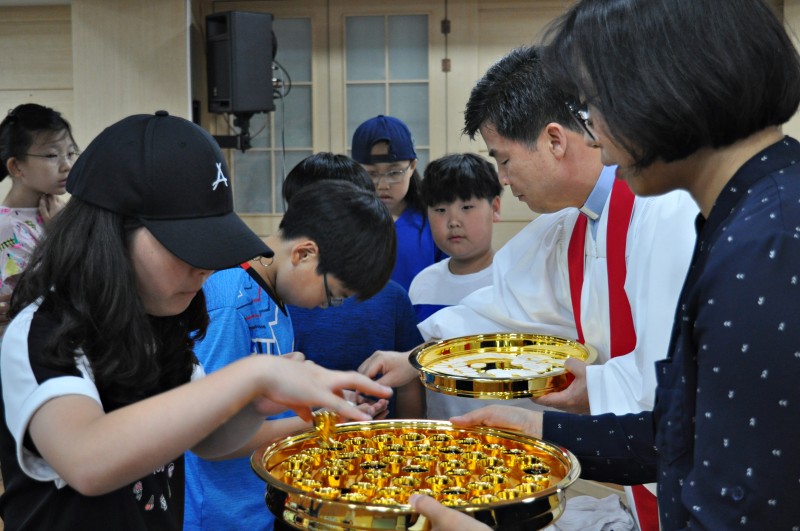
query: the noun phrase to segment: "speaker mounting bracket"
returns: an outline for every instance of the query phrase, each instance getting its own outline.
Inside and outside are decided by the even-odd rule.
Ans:
[[[250,120],[254,113],[234,113],[234,126],[239,128],[239,134],[235,135],[214,135],[215,139],[221,148],[227,148],[238,149],[244,152],[252,147],[251,143],[250,128]]]

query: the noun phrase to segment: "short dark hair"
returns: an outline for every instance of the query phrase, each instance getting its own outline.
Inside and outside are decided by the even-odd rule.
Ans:
[[[443,203],[452,203],[458,199],[466,201],[475,198],[491,201],[502,194],[503,188],[500,183],[497,172],[494,165],[481,156],[471,153],[447,155],[431,162],[427,165],[421,188],[421,194],[424,204],[428,207]]]
[[[636,166],[643,168],[658,159],[669,162],[685,158],[703,148],[720,148],[731,144],[767,127],[786,123],[797,110],[800,99],[800,60],[790,38],[769,7],[760,0],[659,0],[595,0],[579,2],[553,23],[545,35],[548,45],[545,62],[553,80],[570,93],[579,94],[600,111],[611,135],[633,157]]]
[[[492,124],[499,135],[508,139],[526,144],[533,145],[544,127],[549,123],[554,122],[574,131],[582,131],[571,116],[566,105],[566,95],[551,82],[541,63],[541,49],[537,45],[514,49],[490,67],[473,88],[466,105],[464,134],[473,139],[483,124]]]
[[[282,186],[282,193],[284,201],[288,204],[296,192],[303,187],[325,180],[339,180],[351,182],[363,189],[375,192],[375,186],[363,166],[348,156],[326,152],[320,152],[307,157],[294,166],[285,179]]]
[[[280,224],[281,237],[288,240],[304,237],[315,241],[319,249],[319,262],[317,270],[319,274],[328,273],[336,277],[361,300],[368,299],[380,291],[387,283],[394,267],[396,256],[396,239],[394,221],[391,214],[375,193],[345,181],[325,180],[315,185],[302,188],[294,194]]]
[[[34,142],[36,135],[42,133],[58,133],[65,130],[74,143],[70,125],[67,120],[62,117],[60,113],[48,107],[33,103],[20,104],[9,112],[0,124],[0,162],[0,182],[9,174],[6,164],[9,159],[13,157],[24,161],[27,153]]]

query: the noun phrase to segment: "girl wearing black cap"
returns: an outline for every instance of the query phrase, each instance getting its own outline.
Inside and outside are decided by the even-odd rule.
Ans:
[[[371,418],[342,398],[343,389],[355,389],[375,397],[388,397],[392,391],[356,373],[331,372],[315,365],[274,356],[249,356],[205,377],[192,351],[194,339],[204,337],[209,319],[201,287],[213,270],[232,267],[260,255],[269,256],[273,253],[233,212],[226,162],[211,135],[190,122],[161,113],[128,117],[108,128],[95,138],[70,172],[67,189],[73,196],[51,225],[13,293],[10,322],[0,352],[3,416],[0,426],[0,464],[5,485],[0,510],[6,529],[90,530],[111,529],[183,529],[183,452],[189,449],[205,457],[223,456],[240,448],[263,423],[264,416],[290,408],[309,421],[312,407],[326,407],[357,421]]]
[[[26,268],[34,248],[43,235],[45,224],[65,205],[59,198],[65,193],[67,176],[79,153],[71,132],[70,124],[55,110],[38,104],[28,103],[18,106],[10,111],[0,124],[0,182],[8,176],[11,180],[11,187],[0,207],[0,322],[7,321],[7,302],[21,272]]]

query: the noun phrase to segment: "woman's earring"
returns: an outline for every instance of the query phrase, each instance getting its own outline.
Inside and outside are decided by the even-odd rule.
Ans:
[[[262,266],[266,268],[270,267],[273,264],[274,260],[274,256],[270,258],[269,264],[264,262],[264,258],[263,256],[259,256],[259,257],[253,259],[254,261],[257,260],[260,264]]]

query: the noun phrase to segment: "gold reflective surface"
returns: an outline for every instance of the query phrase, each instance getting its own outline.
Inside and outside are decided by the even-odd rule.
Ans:
[[[420,378],[424,386],[431,390],[450,395],[482,399],[512,399],[539,396],[564,389],[570,382],[569,375],[563,368],[565,360],[571,356],[591,364],[596,358],[596,349],[568,339],[545,335],[510,333],[497,333],[466,336],[424,344],[413,350],[408,360],[420,373]]]
[[[546,527],[562,514],[565,502],[564,490],[578,478],[581,469],[574,456],[565,449],[517,432],[484,427],[457,428],[444,421],[416,420],[381,421],[336,424],[326,434],[335,445],[320,438],[317,430],[311,430],[264,447],[252,454],[251,467],[267,484],[266,503],[274,515],[295,528],[331,531],[384,529],[412,530],[427,529],[425,519],[412,511],[407,499],[414,493],[427,494],[484,522],[494,529],[527,530]]]

